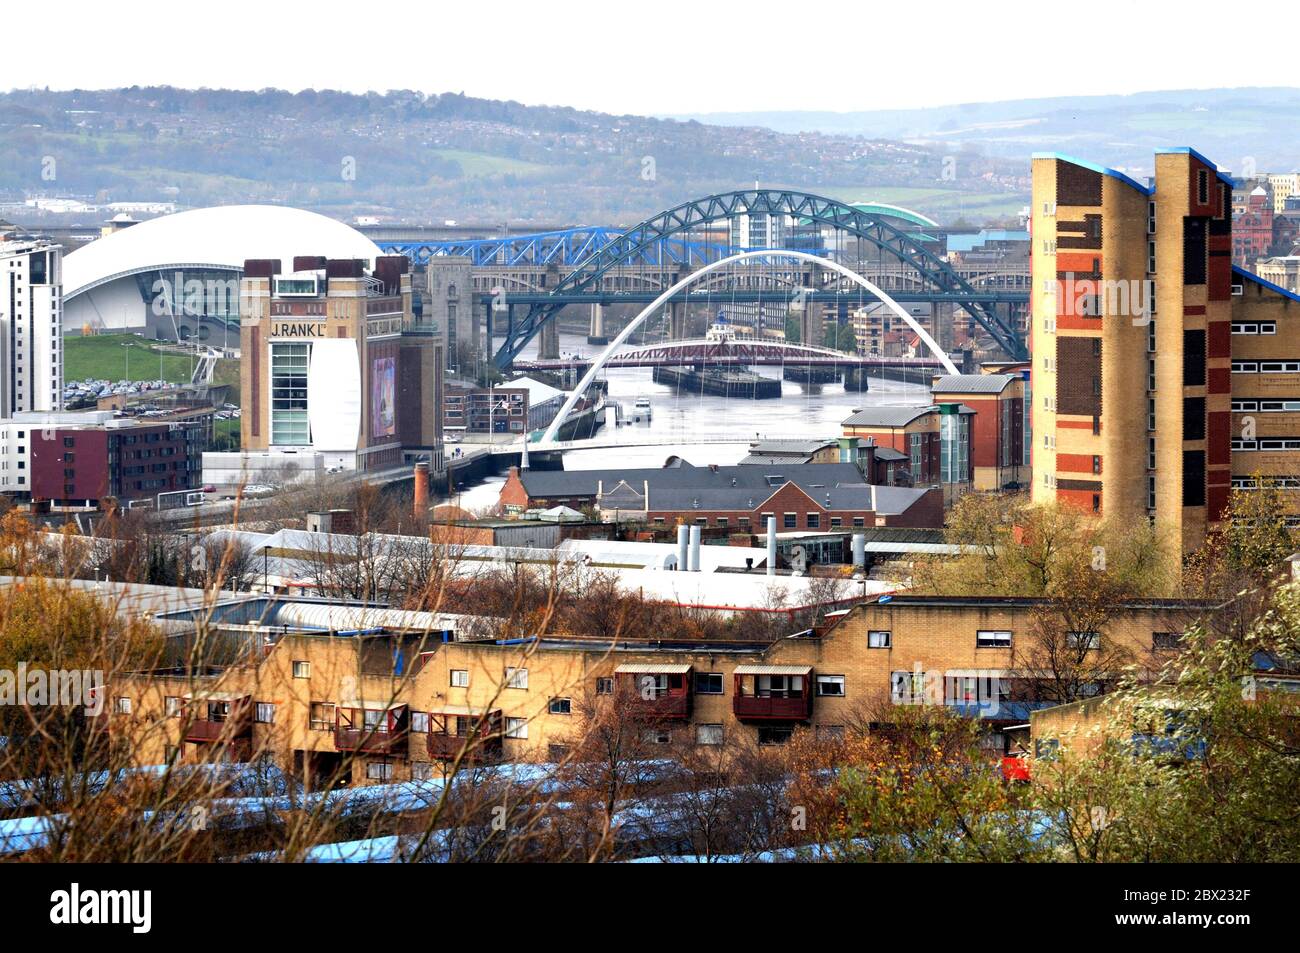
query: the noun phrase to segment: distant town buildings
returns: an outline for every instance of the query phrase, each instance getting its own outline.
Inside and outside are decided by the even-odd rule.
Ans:
[[[489,433],[520,435],[548,427],[565,400],[565,392],[528,377],[521,377],[490,388],[481,388],[450,381],[446,387],[443,405],[443,426],[448,433],[484,434]]]

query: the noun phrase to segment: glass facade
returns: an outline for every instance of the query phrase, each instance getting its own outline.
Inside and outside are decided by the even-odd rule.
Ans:
[[[941,483],[964,483],[969,481],[969,417],[959,413],[940,413],[940,459]]]
[[[307,384],[311,345],[307,343],[272,343],[270,347],[271,367],[271,445],[307,446],[311,443],[308,410]]]

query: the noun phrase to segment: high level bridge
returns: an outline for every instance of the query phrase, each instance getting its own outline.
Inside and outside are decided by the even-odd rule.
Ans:
[[[962,308],[999,349],[1016,359],[1024,359],[1023,312],[1029,297],[1030,278],[1026,267],[983,264],[955,266],[943,258],[941,243],[929,232],[938,224],[909,210],[883,205],[851,205],[808,193],[777,189],[751,189],[705,196],[664,211],[628,229],[582,227],[500,237],[455,237],[436,240],[396,235],[375,236],[380,247],[426,265],[431,273],[455,265],[462,280],[450,280],[442,289],[463,322],[468,308],[484,315],[490,350],[495,334],[501,337],[493,358],[500,367],[509,367],[532,338],[541,334],[540,359],[559,359],[557,315],[567,306],[589,306],[593,343],[604,339],[603,307],[613,304],[640,304],[654,299],[692,273],[742,251],[762,250],[733,243],[734,223],[764,217],[789,224],[774,252],[796,250],[847,265],[900,302],[929,302],[934,308],[934,326],[950,320],[954,308]],[[748,262],[746,268],[717,272],[668,303],[670,338],[687,339],[686,306],[712,297],[740,303],[779,305],[781,299],[799,298],[802,340],[819,345],[824,309],[853,307],[878,300],[840,275],[806,260],[793,262],[777,255]]]

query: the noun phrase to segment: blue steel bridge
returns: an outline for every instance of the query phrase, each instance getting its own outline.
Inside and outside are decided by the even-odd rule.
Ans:
[[[489,333],[499,333],[501,342],[493,357],[499,367],[508,368],[531,338],[543,332],[543,352],[550,352],[546,331],[554,341],[557,313],[569,305],[600,305],[645,303],[695,270],[744,250],[719,239],[738,216],[768,215],[797,223],[781,247],[831,258],[864,272],[899,302],[918,301],[964,309],[1006,355],[1021,361],[1028,356],[1018,313],[1029,303],[1029,276],[959,272],[936,249],[940,243],[925,231],[936,223],[907,210],[885,205],[852,205],[808,193],[782,189],[750,189],[712,195],[682,203],[629,228],[581,227],[499,237],[376,241],[383,250],[425,265],[442,256],[467,258],[474,269],[475,296],[488,322]],[[701,291],[717,300],[769,302],[796,292],[814,307],[858,305],[872,296],[827,270],[779,263],[775,258],[742,274],[715,275]],[[701,289],[685,289],[669,307],[700,299]],[[865,266],[840,253],[850,243],[871,262]],[[674,323],[674,337],[685,337],[683,321]]]

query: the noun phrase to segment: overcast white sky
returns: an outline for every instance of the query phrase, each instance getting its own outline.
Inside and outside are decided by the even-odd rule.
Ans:
[[[801,2],[762,0],[536,0],[410,0],[393,4],[227,0],[183,3],[142,0],[115,3],[74,0],[52,12],[48,3],[6,3],[0,40],[0,87],[100,88],[152,84],[198,87],[376,90],[407,88],[637,114],[773,110],[862,110],[1060,95],[1124,93],[1157,89],[1296,85],[1295,59],[1287,55],[1225,55],[1215,64],[1204,52],[1225,52],[1222,2],[1177,1],[1178,17],[1161,17],[1159,35],[1151,29],[1159,7],[1175,6],[1173,0],[1091,0],[1082,6],[1048,0],[991,2],[938,0]],[[1029,81],[1028,66],[1046,62],[1052,73]]]

